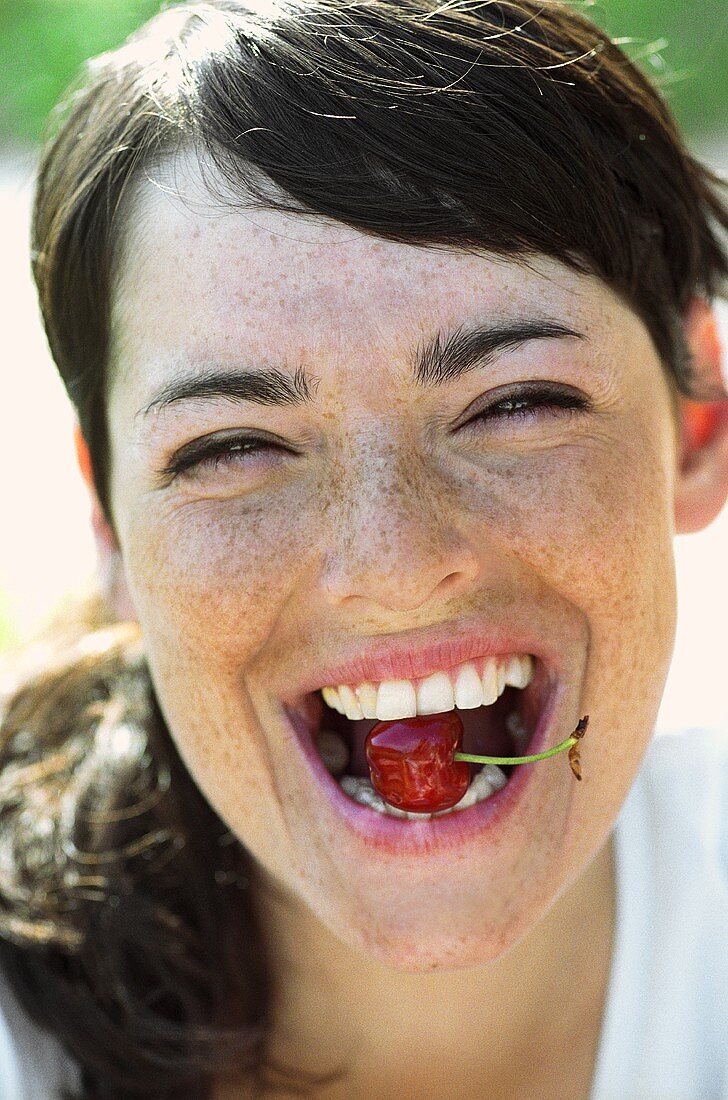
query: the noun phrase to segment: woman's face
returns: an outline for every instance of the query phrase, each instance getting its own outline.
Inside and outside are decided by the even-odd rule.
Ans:
[[[189,203],[146,184],[136,199],[114,309],[114,355],[109,388],[113,512],[129,589],[143,632],[160,704],[185,762],[205,796],[266,872],[293,900],[305,902],[340,939],[394,967],[413,970],[466,965],[495,958],[527,934],[602,848],[648,745],[667,673],[676,623],[672,545],[676,439],[669,388],[647,329],[603,283],[538,256],[529,264],[388,243],[332,223]],[[567,738],[582,715],[591,716],[582,748],[583,781],[577,784],[563,756],[515,770],[519,792],[488,818],[479,807],[430,821],[398,821],[352,805],[313,759],[302,726],[289,719],[309,691],[363,677],[339,677],[336,667],[394,645],[402,660],[412,654],[420,674],[460,663],[453,640],[474,639],[475,655],[533,652],[551,700],[544,748]],[[503,402],[528,384],[548,393],[509,419]],[[491,354],[467,353],[472,329],[497,330]],[[260,398],[243,389],[250,371],[277,371]],[[584,407],[567,409],[546,402],[558,394],[576,396]],[[202,441],[228,445],[215,459],[200,452]],[[250,435],[266,442],[255,451],[238,446]],[[225,375],[227,397],[209,378]],[[521,330],[501,347],[503,329]]]

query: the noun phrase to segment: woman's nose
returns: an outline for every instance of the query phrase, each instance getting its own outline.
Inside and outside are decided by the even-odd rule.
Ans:
[[[357,601],[399,611],[411,611],[426,605],[436,594],[453,598],[473,584],[480,572],[480,563],[475,550],[455,522],[457,511],[443,486],[413,474],[411,466],[405,471],[399,463],[391,469],[380,468],[376,476],[365,470],[347,490],[340,485],[327,512],[325,559],[323,584],[328,600],[336,606]]]

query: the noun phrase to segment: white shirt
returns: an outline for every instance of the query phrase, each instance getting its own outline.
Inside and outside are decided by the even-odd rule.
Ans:
[[[616,823],[617,928],[599,1050],[590,1100],[728,1100],[728,732],[694,730],[655,737]]]
[[[617,922],[608,991],[590,1100],[728,1100],[728,733],[693,731],[655,736],[614,827],[617,889]],[[71,1089],[78,1083],[77,1069],[53,1038],[35,1027],[25,1016],[0,975],[0,1100],[59,1100],[62,1086]]]
[[[71,1096],[80,1095],[80,1071],[55,1038],[35,1025],[20,1006],[4,977],[0,973],[0,1100],[60,1100],[66,1090]]]

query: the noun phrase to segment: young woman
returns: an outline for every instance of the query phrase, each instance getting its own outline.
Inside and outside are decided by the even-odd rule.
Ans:
[[[51,350],[78,414],[77,453],[89,489],[105,584],[99,601],[54,647],[19,662],[2,720],[1,953],[5,1097],[180,1098],[310,1095],[327,1099],[717,1100],[728,1097],[727,741],[717,731],[654,739],[654,725],[672,653],[676,611],[672,538],[710,523],[728,496],[728,410],[711,307],[728,267],[719,232],[728,222],[718,180],[688,154],[663,101],[622,52],[570,6],[538,2],[436,5],[428,0],[302,0],[277,6],[223,1],[172,6],[117,51],[91,62],[42,156],[35,209],[33,263]],[[420,784],[411,744],[442,750],[421,805],[397,799],[393,776],[376,779],[374,764]],[[467,764],[454,751],[506,760],[542,756],[532,763]],[[462,803],[441,797],[466,769]]]

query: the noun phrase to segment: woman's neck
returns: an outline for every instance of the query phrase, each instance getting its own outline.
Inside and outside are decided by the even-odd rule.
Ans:
[[[261,913],[271,955],[275,994],[275,1017],[268,1052],[274,1062],[306,1074],[325,1074],[342,1069],[342,1079],[312,1093],[328,1100],[381,1100],[392,1095],[393,1081],[400,1099],[432,1100],[447,1095],[508,1098],[531,1095],[587,1100],[593,1074],[611,961],[615,916],[613,849],[609,841],[579,879],[562,895],[531,933],[499,959],[484,966],[440,973],[414,974],[392,970],[344,945],[304,906],[271,889],[260,890]]]

